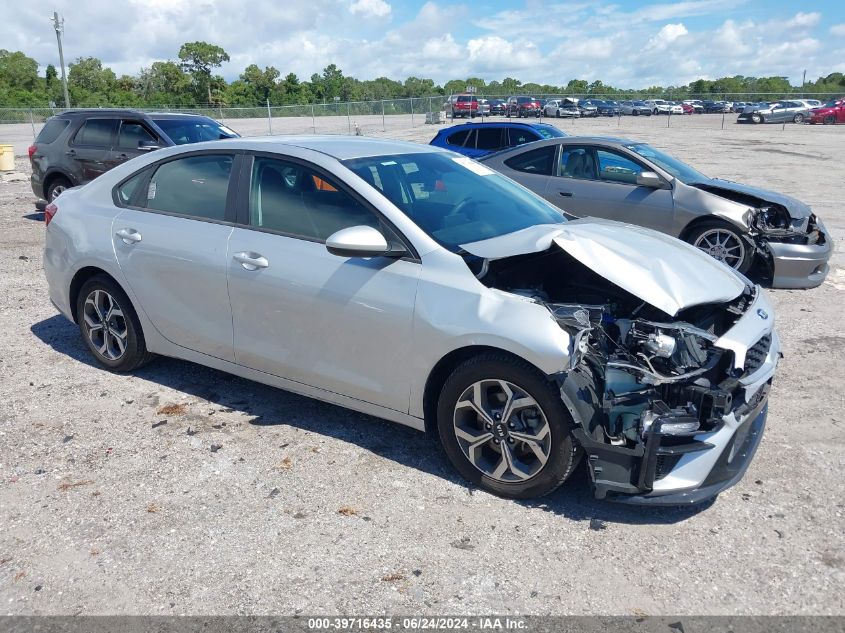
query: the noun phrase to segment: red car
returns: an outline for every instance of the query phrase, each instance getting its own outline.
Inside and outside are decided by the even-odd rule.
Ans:
[[[829,102],[821,107],[810,110],[807,122],[813,124],[817,123],[828,124],[845,123],[845,98],[841,98]]]
[[[445,104],[445,108],[447,115],[453,119],[460,117],[468,117],[473,118],[479,113],[479,106],[477,98],[473,95],[469,94],[460,94],[456,95],[452,95]]]
[[[686,103],[682,103],[680,104],[683,109],[683,114],[687,114],[691,115],[695,113],[695,109],[693,105]]]

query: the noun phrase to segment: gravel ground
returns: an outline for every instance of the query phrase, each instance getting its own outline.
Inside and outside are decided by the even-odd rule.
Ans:
[[[841,326],[845,304],[845,258],[840,238],[828,282],[812,291],[772,291],[785,354],[771,397],[769,427],[745,479],[712,503],[692,509],[637,509],[592,500],[583,466],[556,494],[531,504],[503,500],[465,486],[432,442],[412,430],[177,360],[161,359],[131,376],[110,374],[93,365],[74,326],[56,314],[48,299],[42,269],[43,227],[27,182],[5,179],[0,188],[0,610],[13,614],[398,614],[421,613],[625,614],[844,614],[845,570],[843,502],[845,455],[845,335]],[[845,127],[776,126],[719,128],[719,118],[691,117],[666,128],[664,119],[564,122],[561,127],[607,134],[608,130],[654,143],[710,174],[778,189],[810,203],[836,237],[845,237],[845,178],[840,164]],[[392,136],[427,141],[434,134],[431,126],[389,131]],[[25,158],[17,166],[28,177]]]

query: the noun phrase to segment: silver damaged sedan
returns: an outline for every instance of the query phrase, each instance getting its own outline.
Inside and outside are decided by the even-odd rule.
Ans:
[[[772,307],[761,289],[692,246],[648,229],[599,220],[568,221],[556,207],[488,168],[459,155],[431,146],[371,139],[316,137],[229,140],[164,149],[121,165],[83,187],[66,191],[46,211],[45,269],[52,302],[80,328],[82,339],[98,362],[111,371],[131,371],[158,355],[177,357],[431,432],[462,476],[499,496],[526,498],[550,493],[571,475],[583,455],[596,497],[641,504],[685,504],[711,498],[741,479],[761,439],[766,418],[768,392],[780,354]]]
[[[634,223],[679,237],[742,273],[748,272],[756,261],[767,268],[774,288],[808,288],[820,285],[828,274],[833,242],[822,222],[807,205],[793,198],[760,188],[708,177],[675,158],[642,142],[607,137],[568,137],[535,142],[482,157],[481,162],[515,180],[575,217],[595,217]]]

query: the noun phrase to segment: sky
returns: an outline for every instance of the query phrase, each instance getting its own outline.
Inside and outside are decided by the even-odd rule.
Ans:
[[[737,75],[758,76],[783,75],[798,85],[806,68],[808,81],[835,71],[845,72],[845,0],[683,0],[676,2],[637,2],[625,0],[577,0],[566,2],[483,0],[462,1],[357,0],[0,0],[0,49],[19,50],[36,59],[42,67],[59,64],[51,13],[56,9],[65,19],[64,47],[66,63],[85,55],[98,57],[118,74],[134,74],[158,60],[175,59],[182,42],[202,40],[222,46],[232,58],[219,72],[231,81],[249,64],[273,65],[284,75],[292,71],[304,80],[333,62],[347,75],[363,80],[384,76],[399,80],[412,76],[434,79],[436,83],[473,76],[490,80],[514,77],[522,81],[564,85],[571,79],[597,80],[621,88],[682,85],[696,79]]]

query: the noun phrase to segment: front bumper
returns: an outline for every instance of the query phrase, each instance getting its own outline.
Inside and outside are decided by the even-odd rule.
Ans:
[[[823,226],[818,227],[824,239],[822,244],[800,244],[770,241],[766,242],[766,246],[770,251],[773,269],[772,286],[776,288],[812,288],[821,285],[829,272],[829,261],[833,251],[833,243]]]
[[[655,421],[636,445],[613,445],[588,433],[580,423],[573,433],[587,455],[587,463],[596,498],[631,504],[654,505],[685,505],[707,501],[738,482],[748,467],[761,440],[766,421],[768,398],[772,380],[781,354],[779,340],[769,321],[771,306],[764,295],[760,294],[737,323],[714,344],[733,352],[738,366],[744,368],[744,372],[730,392],[729,400],[721,402],[712,426],[689,437],[675,436],[661,432],[663,421]],[[715,411],[716,400],[702,400],[695,405],[702,411]],[[571,396],[566,405],[573,411]],[[709,392],[701,398],[714,398]]]

